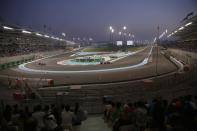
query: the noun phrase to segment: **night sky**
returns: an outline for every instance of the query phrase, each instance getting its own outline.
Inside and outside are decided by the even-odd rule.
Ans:
[[[75,37],[79,37],[84,38],[92,37],[94,40],[99,41],[107,40],[109,37],[109,32],[108,28],[111,24],[115,30],[116,35],[121,29],[124,25],[128,27],[127,32],[131,32],[135,35],[137,40],[144,40],[146,39],[151,40],[155,37],[156,33],[157,26],[160,25],[161,30],[167,29],[171,31],[177,27],[182,19],[189,13],[193,11],[195,15],[197,12],[197,0],[0,0],[0,17],[5,23],[14,24],[31,27],[33,30],[44,31],[43,25],[46,25],[48,34],[61,35],[61,32],[65,32],[68,38]]]

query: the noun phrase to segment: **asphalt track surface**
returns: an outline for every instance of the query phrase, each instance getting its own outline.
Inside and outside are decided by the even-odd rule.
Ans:
[[[7,75],[11,76],[27,78],[32,79],[53,79],[55,84],[77,84],[94,83],[113,82],[129,80],[133,80],[146,78],[155,76],[156,74],[156,49],[154,48],[153,47],[152,54],[151,58],[148,60],[153,59],[144,65],[136,68],[126,69],[127,70],[107,71],[88,72],[76,73],[60,73],[34,72],[30,72],[18,69],[19,68],[10,69],[2,71],[1,70],[1,75]],[[98,65],[58,65],[57,62],[60,61],[68,59],[75,58],[75,56],[73,57],[70,56],[78,51],[76,51],[67,53],[48,58],[44,59],[31,63],[27,64],[26,67],[32,69],[37,70],[41,70],[64,71],[81,71],[96,70],[111,69],[123,67],[130,66],[138,64],[144,60],[148,55],[150,51],[151,47],[148,47],[142,51],[135,54],[122,59],[112,64]],[[170,61],[164,56],[159,51],[158,56],[158,75],[166,74],[172,72],[176,71],[178,69],[176,65]],[[39,61],[47,64],[43,66],[38,65]]]

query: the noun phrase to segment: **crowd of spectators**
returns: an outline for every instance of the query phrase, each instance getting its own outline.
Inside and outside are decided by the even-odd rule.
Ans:
[[[0,130],[3,131],[80,131],[80,126],[82,123],[82,121],[86,119],[87,115],[80,107],[78,103],[75,103],[74,109],[72,110],[68,104],[64,105],[58,106],[54,104],[50,105],[45,105],[44,108],[40,105],[36,105],[32,110],[27,106],[23,107],[19,107],[17,104],[12,106],[8,105],[7,105],[1,110],[0,123]]]
[[[25,35],[21,33],[15,32],[16,33],[11,32],[7,32],[3,31],[0,30],[0,57],[5,57],[21,55],[27,54],[40,52],[47,51],[51,51],[61,49],[65,49],[66,45],[66,42],[61,42],[53,40],[46,38],[37,37],[32,35]]]
[[[167,48],[172,48],[179,49],[191,52],[197,52],[197,41],[192,41],[188,42],[166,42],[162,43],[163,46]]]
[[[123,104],[119,102],[115,103],[111,101],[108,101],[105,105],[104,118],[105,122],[107,122],[109,126],[111,126],[113,131],[120,131],[121,127],[128,126],[129,126],[130,130],[135,131],[196,131],[197,129],[197,97],[193,97],[189,95],[185,96],[174,99],[170,101],[165,100],[160,98],[152,100],[153,101],[149,102],[143,100],[132,103],[129,102],[125,104]]]
[[[36,45],[24,44],[22,45],[14,43],[6,45],[4,45],[0,44],[0,57],[7,57],[12,56],[23,55],[33,53],[48,51],[51,51],[61,49],[65,49],[65,47],[60,46],[44,45],[38,45],[40,44]]]

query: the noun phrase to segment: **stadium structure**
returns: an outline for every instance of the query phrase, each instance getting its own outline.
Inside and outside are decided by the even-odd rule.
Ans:
[[[197,47],[196,43],[197,39],[197,16],[193,16],[192,18],[188,19],[170,33],[166,32],[157,38],[151,43],[140,47],[132,51],[104,51],[86,52],[85,47],[79,48],[75,42],[70,41],[47,34],[35,31],[25,28],[2,24],[0,28],[0,72],[1,99],[7,103],[18,103],[31,106],[37,104],[50,104],[55,103],[59,105],[67,103],[73,106],[74,103],[79,102],[83,109],[87,110],[89,114],[95,114],[102,113],[104,109],[103,104],[112,100],[115,101],[127,102],[128,100],[134,102],[138,100],[149,100],[153,98],[158,98],[162,97],[169,100],[175,97],[187,95],[196,95],[197,90],[197,56],[196,52]]]
[[[2,24],[0,28],[0,41],[1,45],[0,52],[0,83],[4,90],[1,93],[2,98],[9,103],[18,103],[26,105],[30,105],[39,103],[44,104],[48,104],[55,103],[59,105],[66,103],[72,105],[76,102],[80,102],[81,106],[91,114],[102,113],[104,109],[103,103],[110,100],[125,102],[129,100],[133,101],[156,98],[164,97],[166,99],[170,99],[189,94],[196,95],[197,90],[197,57],[196,52],[197,47],[196,43],[197,39],[197,16],[194,16],[187,20],[173,31],[169,33],[165,32],[165,38],[160,39],[159,36],[151,43],[141,47],[133,51],[121,52],[123,51],[108,51],[86,52],[83,50],[87,47],[78,48],[75,42],[70,41],[47,34],[19,27]]]

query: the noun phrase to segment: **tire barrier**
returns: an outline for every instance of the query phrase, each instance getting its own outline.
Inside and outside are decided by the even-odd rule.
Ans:
[[[26,59],[23,59],[18,61],[14,61],[6,63],[0,64],[0,70],[2,70],[14,67],[27,62],[32,61],[36,58],[34,56]]]

